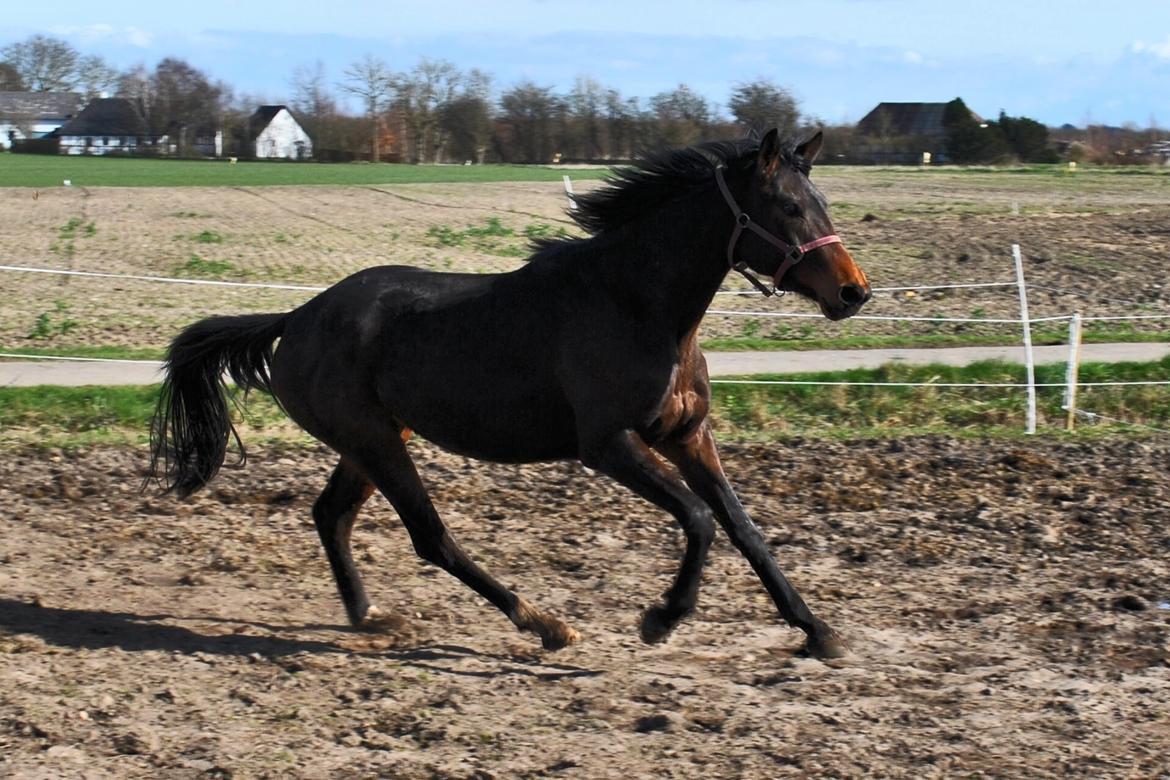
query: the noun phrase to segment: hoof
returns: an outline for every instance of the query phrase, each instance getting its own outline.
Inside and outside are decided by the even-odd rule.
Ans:
[[[640,634],[642,641],[647,644],[653,644],[661,642],[667,638],[677,624],[679,620],[672,620],[667,610],[661,606],[655,606],[646,610],[641,621]]]
[[[842,658],[848,655],[849,651],[841,637],[834,631],[826,626],[824,631],[818,632],[817,637],[809,636],[801,650],[802,655],[822,660]]]
[[[557,618],[542,613],[521,597],[511,617],[512,621],[520,630],[534,633],[540,636],[543,647],[548,650],[558,650],[581,640],[581,635],[567,624]]]
[[[561,621],[550,618],[545,631],[540,632],[543,649],[555,651],[579,642],[582,638],[579,632]]]
[[[356,630],[369,633],[399,633],[408,625],[406,620],[400,616],[383,613],[380,609],[375,606],[371,605],[366,611],[362,619],[353,626]]]

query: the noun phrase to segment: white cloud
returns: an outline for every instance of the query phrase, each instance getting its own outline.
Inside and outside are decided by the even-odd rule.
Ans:
[[[924,60],[923,56],[919,52],[912,50],[907,50],[903,52],[902,57],[903,62],[915,65],[923,64]]]
[[[75,37],[86,43],[92,43],[101,41],[132,45],[137,48],[148,48],[152,45],[154,38],[153,34],[136,27],[129,27],[119,28],[109,24],[101,23],[81,26],[58,26],[52,29],[54,34]]]
[[[154,37],[152,33],[136,27],[127,27],[125,31],[127,42],[134,46],[141,48],[148,48],[152,45]]]
[[[1160,59],[1165,59],[1170,60],[1170,34],[1163,42],[1147,43],[1143,41],[1137,41],[1131,46],[1134,52],[1139,54],[1148,53]]]

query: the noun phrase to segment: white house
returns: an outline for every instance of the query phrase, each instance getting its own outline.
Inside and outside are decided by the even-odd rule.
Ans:
[[[133,101],[125,98],[99,98],[92,101],[75,117],[56,130],[54,134],[59,138],[60,154],[79,155],[103,155],[111,153],[132,154],[151,142],[145,120]]]
[[[287,107],[282,105],[266,105],[259,108],[249,117],[247,137],[251,146],[250,150],[258,159],[285,159],[300,160],[312,158],[312,140],[291,114]]]
[[[12,141],[43,137],[62,126],[79,112],[82,104],[82,97],[76,93],[54,92],[0,92],[0,149],[10,148]]]

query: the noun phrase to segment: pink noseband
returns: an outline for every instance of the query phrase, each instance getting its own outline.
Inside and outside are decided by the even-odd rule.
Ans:
[[[840,237],[835,234],[824,236],[797,246],[791,245],[775,236],[751,220],[750,216],[741,210],[727,186],[723,176],[723,165],[715,168],[716,181],[725,200],[735,216],[736,224],[728,244],[727,255],[729,266],[741,274],[766,296],[775,295],[783,277],[791,267],[800,261],[807,252],[832,243],[842,243]],[[753,275],[744,261],[737,261],[734,257],[734,250],[744,229],[750,230],[782,251],[784,259],[773,276],[773,288],[769,288]]]
[[[799,251],[803,254],[823,246],[834,243],[843,243],[838,235],[832,234],[805,243],[798,247]]]

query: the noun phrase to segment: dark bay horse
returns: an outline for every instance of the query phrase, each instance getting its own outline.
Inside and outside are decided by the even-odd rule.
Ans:
[[[574,642],[578,632],[504,587],[464,552],[437,513],[405,446],[411,430],[448,450],[478,459],[510,463],[576,458],[675,516],[687,539],[681,567],[661,602],[646,611],[640,629],[645,642],[660,641],[695,608],[702,568],[718,522],[754,568],[786,622],[805,631],[807,652],[819,657],[839,656],[845,648],[833,629],[814,616],[776,564],[759,529],[745,513],[721,467],[707,417],[711,389],[696,333],[702,317],[729,270],[770,276],[777,287],[812,299],[830,320],[852,316],[870,297],[868,281],[834,233],[823,198],[807,177],[822,135],[794,147],[781,143],[774,129],[761,140],[715,143],[647,156],[632,167],[616,170],[607,185],[579,198],[573,216],[590,235],[541,243],[527,264],[514,272],[490,275],[439,273],[396,265],[358,271],[289,313],[208,318],[186,328],[169,347],[165,380],[152,429],[152,475],[183,497],[214,478],[232,441],[244,457],[225,399],[224,374],[242,388],[272,393],[293,420],[339,454],[339,461],[312,513],[351,624],[361,626],[376,618],[350,553],[350,535],[359,508],[378,489],[403,520],[418,555],[457,577],[552,650]]]

